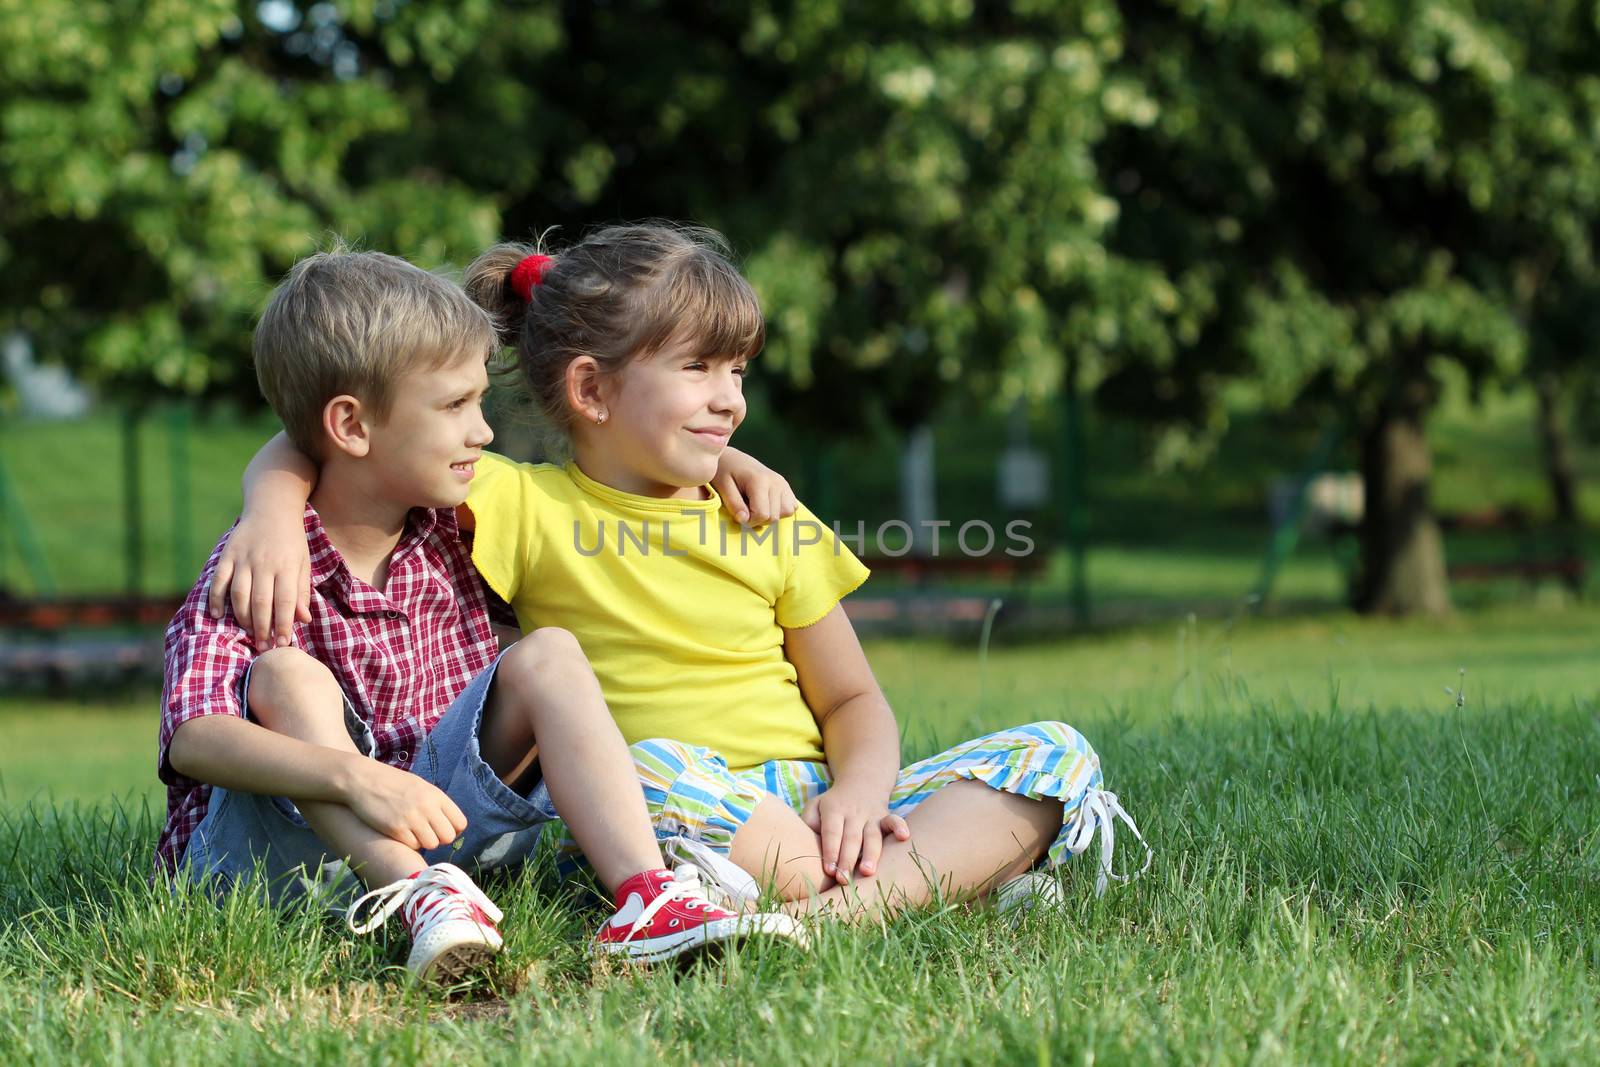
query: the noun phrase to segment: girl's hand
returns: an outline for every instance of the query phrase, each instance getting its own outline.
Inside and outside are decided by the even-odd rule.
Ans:
[[[753,526],[757,526],[795,514],[799,503],[786,479],[747,454],[730,447],[724,451],[712,484],[722,498],[725,509],[738,521]]]
[[[254,517],[246,514],[236,526],[223,549],[207,597],[207,608],[211,618],[220,619],[230,598],[235,619],[252,638],[258,651],[292,645],[294,621],[310,622],[310,557],[301,514]]]
[[[903,819],[888,812],[886,799],[868,795],[867,791],[836,785],[809,802],[802,811],[802,818],[820,838],[823,872],[842,884],[847,884],[855,873],[867,878],[877,872],[885,835],[903,841],[910,839],[909,828]]]

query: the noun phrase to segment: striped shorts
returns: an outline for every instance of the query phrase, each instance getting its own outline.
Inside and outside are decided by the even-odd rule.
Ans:
[[[726,855],[734,836],[764,798],[773,794],[797,812],[832,784],[827,764],[805,760],[776,760],[742,770],[732,770],[716,751],[667,739],[647,739],[631,748],[658,839],[682,836],[700,841]],[[1063,826],[1047,852],[1047,863],[1055,866],[1083,847],[1068,848],[1086,794],[1103,782],[1098,756],[1080,733],[1062,722],[1045,721],[1007,729],[969,740],[901,769],[890,798],[889,811],[903,817],[944,786],[959,780],[976,780],[998,790],[1040,800],[1057,800],[1063,804]],[[576,845],[564,840],[562,851],[570,856]]]

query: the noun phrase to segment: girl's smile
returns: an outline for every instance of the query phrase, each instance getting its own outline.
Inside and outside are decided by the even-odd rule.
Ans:
[[[595,378],[591,422],[580,423],[576,433],[576,460],[587,475],[623,491],[665,498],[699,499],[702,487],[714,478],[719,460],[747,411],[742,386],[747,364],[744,358],[706,357],[693,340],[673,344],[653,355],[630,361],[616,374]]]

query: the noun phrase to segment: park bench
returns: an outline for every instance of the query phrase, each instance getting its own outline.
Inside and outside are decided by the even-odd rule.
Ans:
[[[1448,532],[1510,533],[1516,536],[1516,555],[1508,559],[1459,561],[1448,565],[1448,576],[1452,582],[1518,579],[1532,583],[1551,578],[1560,580],[1576,593],[1581,593],[1587,579],[1588,563],[1579,550],[1576,537],[1562,531],[1542,528],[1521,507],[1512,506],[1439,516],[1440,527]]]
[[[166,624],[182,602],[177,597],[78,597],[18,598],[0,588],[0,672],[0,691],[31,686],[79,688],[89,682],[120,684],[135,678],[159,677],[162,660],[161,637],[150,628]]]
[[[1026,556],[1011,556],[999,553],[973,557],[959,552],[934,556],[871,554],[860,557],[876,577],[892,577],[905,581],[904,589],[860,594],[846,599],[845,609],[852,622],[865,629],[948,631],[982,625],[996,599],[993,594],[940,589],[941,585],[951,582],[1009,583],[1012,590],[1003,595],[1007,602],[1021,599],[1021,583],[1044,572],[1048,563],[1048,553],[1037,551]]]

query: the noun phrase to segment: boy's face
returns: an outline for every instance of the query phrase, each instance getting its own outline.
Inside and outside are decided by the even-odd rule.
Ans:
[[[747,361],[742,358],[702,358],[690,344],[677,344],[625,366],[614,381],[609,409],[614,439],[635,471],[660,486],[659,492],[669,496],[674,488],[698,487],[712,480],[730,437],[746,416],[746,403],[742,390]]]
[[[465,501],[480,451],[494,438],[480,406],[488,386],[487,368],[482,356],[470,355],[442,368],[408,373],[396,383],[393,402],[387,416],[370,427],[370,446],[367,455],[379,494],[406,507],[454,508]]]

